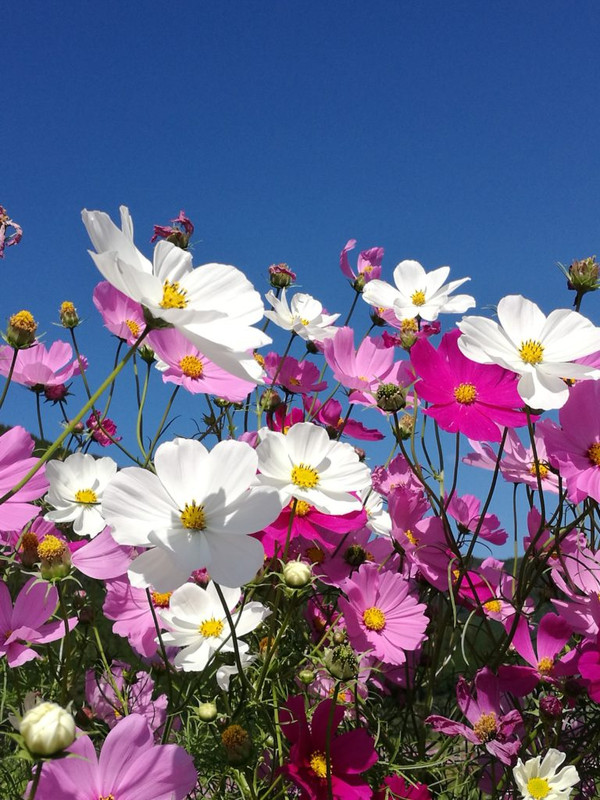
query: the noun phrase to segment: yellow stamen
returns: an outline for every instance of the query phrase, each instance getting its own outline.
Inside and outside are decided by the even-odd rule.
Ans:
[[[150,593],[151,595],[152,602],[155,607],[162,608],[169,608],[169,602],[172,592],[165,592],[161,593],[154,591]]]
[[[178,282],[171,282],[166,280],[163,285],[163,294],[162,299],[159,304],[161,308],[169,309],[173,308],[182,309],[186,307],[188,303],[185,290],[181,289]]]
[[[9,322],[10,326],[16,330],[32,334],[37,330],[37,324],[32,314],[26,310],[21,310],[10,317]]]
[[[138,338],[141,332],[139,325],[135,321],[127,318],[124,322],[128,329],[130,330],[131,334],[134,338]]]
[[[543,657],[538,663],[538,671],[543,675],[549,675],[552,671],[554,663],[552,658],[547,657]]]
[[[246,744],[249,738],[248,732],[241,726],[237,724],[232,724],[225,729],[221,735],[222,743],[226,748],[230,748]]]
[[[527,789],[530,795],[537,800],[542,800],[548,796],[550,792],[550,785],[545,778],[535,777],[529,780],[527,784]]]
[[[416,290],[411,297],[411,300],[414,305],[419,307],[424,305],[426,301],[425,293],[421,290]]]
[[[543,359],[544,346],[539,342],[534,340],[527,340],[520,345],[519,354],[523,362],[528,364],[535,365],[541,363]]]
[[[458,403],[468,405],[472,404],[477,399],[477,390],[474,384],[468,383],[460,383],[454,390],[454,397]]]
[[[213,617],[211,619],[203,621],[198,628],[199,633],[205,638],[212,638],[220,636],[224,627],[223,622]]]
[[[26,551],[32,553],[37,553],[39,541],[35,533],[29,531],[22,536],[20,546],[22,551]]]
[[[316,751],[311,755],[310,762],[310,767],[316,776],[322,779],[326,779],[327,775],[327,763],[325,755],[320,751]]]
[[[311,511],[312,507],[310,504],[303,500],[295,499],[295,515],[299,517],[304,517]],[[292,508],[294,501],[291,501],[290,506]]]
[[[494,600],[490,600],[486,602],[483,606],[485,610],[490,612],[497,613],[501,612],[501,602],[495,598]]]
[[[596,466],[600,466],[600,442],[594,442],[590,447],[587,454],[589,459],[592,464]]]
[[[497,732],[497,719],[495,711],[487,714],[482,714],[478,721],[473,726],[474,731],[481,743],[487,742],[494,738]]]
[[[75,494],[75,500],[79,503],[85,505],[89,505],[97,503],[98,499],[96,493],[90,488],[86,489],[78,490]]]
[[[384,629],[386,622],[385,614],[382,610],[376,607],[370,607],[363,612],[363,620],[366,628],[377,632]]]
[[[204,370],[202,362],[200,359],[193,355],[186,355],[180,359],[179,366],[185,376],[195,379],[201,378]]]
[[[306,556],[312,563],[321,564],[325,558],[325,554],[323,550],[317,546],[310,546],[305,552]]]
[[[418,544],[418,540],[414,535],[411,530],[407,530],[406,532],[405,530],[405,535],[412,545],[415,546]]]
[[[264,357],[260,354],[255,352],[253,356],[255,360],[260,366],[264,368],[265,362],[265,361]]]
[[[70,314],[75,313],[76,310],[74,305],[70,300],[62,302],[59,310],[59,314]]]
[[[300,321],[302,325],[307,326],[310,324],[310,320],[306,318],[301,318]]]
[[[184,527],[191,530],[200,531],[204,530],[206,526],[205,522],[204,505],[196,505],[196,501],[192,501],[191,505],[186,504],[184,509],[179,516]]]
[[[51,563],[58,560],[61,560],[67,548],[66,547],[65,543],[53,535],[46,535],[42,541],[38,544],[37,549],[38,555],[40,559]]]
[[[538,473],[542,480],[548,476],[549,472],[549,465],[545,462],[539,462],[539,468],[540,469],[536,470],[535,462],[532,462],[529,470],[530,474],[535,478]]]
[[[291,474],[291,482],[303,489],[310,489],[316,487],[319,481],[319,474],[315,469],[302,463],[293,467]]]
[[[418,323],[416,318],[409,318],[401,321],[400,328],[403,333],[414,333],[418,332]],[[418,305],[422,305],[422,303],[418,304],[414,303]]]

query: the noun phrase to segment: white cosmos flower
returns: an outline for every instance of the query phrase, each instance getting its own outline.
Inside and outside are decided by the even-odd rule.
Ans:
[[[361,500],[350,492],[359,492],[370,484],[370,471],[366,465],[360,462],[357,453],[351,445],[331,440],[325,429],[308,422],[292,425],[286,434],[264,429],[259,432],[260,441],[257,448],[260,474],[258,478],[261,484],[276,487],[279,491],[283,506],[287,505],[292,498],[304,501],[326,514],[344,514],[362,508]]]
[[[153,317],[176,327],[208,358],[227,371],[239,377],[260,382],[263,371],[248,350],[270,343],[271,339],[252,325],[262,320],[264,309],[261,297],[241,271],[230,265],[211,263],[193,269],[191,253],[163,240],[156,244],[152,263],[133,244],[133,224],[127,208],[120,206],[122,229],[118,228],[105,212],[83,210],[82,218],[96,251],[90,254],[103,277],[124,294],[145,307]]]
[[[241,637],[257,628],[271,612],[259,602],[253,601],[248,602],[238,611],[233,611],[240,599],[240,588],[221,588],[222,593],[234,626],[233,636],[224,608],[212,580],[205,589],[193,583],[186,583],[175,591],[170,598],[168,610],[156,610],[169,631],[161,635],[165,644],[183,648],[174,659],[174,665],[186,671],[199,671],[204,669],[216,652],[233,652],[235,648],[234,638]],[[237,641],[237,645],[241,655],[247,656],[248,646],[245,642]],[[245,662],[249,664],[249,658],[245,658]]]
[[[308,293],[295,293],[288,304],[285,287],[279,299],[273,291],[266,293],[266,298],[273,307],[273,311],[265,311],[263,314],[284,330],[292,331],[304,339],[319,342],[334,336],[337,331],[333,324],[338,318],[340,314],[324,314],[322,304]]]
[[[404,260],[396,266],[393,275],[396,288],[382,280],[372,280],[366,284],[362,296],[367,303],[379,309],[386,310],[391,309],[399,320],[413,319],[418,316],[427,321],[435,321],[440,313],[462,313],[475,305],[475,299],[469,295],[448,296],[457,288],[471,278],[465,278],[445,284],[451,268],[444,266],[427,273],[419,262],[412,260]]]
[[[523,800],[559,800],[570,797],[572,789],[580,780],[576,767],[570,765],[558,771],[558,767],[565,761],[565,754],[551,747],[541,761],[540,756],[529,759],[524,764],[520,758],[512,771]]]
[[[566,309],[553,310],[547,318],[535,303],[519,295],[509,295],[500,300],[497,310],[499,323],[483,317],[465,317],[457,324],[463,335],[458,339],[458,345],[465,356],[475,362],[487,364],[496,364],[521,375],[518,384],[519,394],[530,407],[545,410],[561,408],[568,399],[569,390],[564,378],[579,380],[600,377],[600,372],[592,366],[572,363],[576,359],[600,350],[600,330],[579,313]]]
[[[120,544],[149,548],[132,562],[128,576],[133,586],[144,588],[151,585],[159,592],[171,591],[185,583],[194,570],[205,567],[215,581],[226,586],[239,586],[251,580],[263,563],[264,552],[259,540],[247,535],[261,530],[276,519],[282,508],[278,493],[271,488],[256,486],[257,454],[247,443],[231,440],[220,442],[209,452],[199,441],[179,438],[159,446],[154,457],[155,472],[136,467],[125,468],[116,475],[104,494],[102,511],[112,530],[113,538]]]
[[[73,530],[77,535],[94,537],[106,527],[107,523],[101,512],[100,506],[105,488],[117,472],[117,464],[110,457],[96,458],[89,454],[74,453],[63,461],[51,460],[46,467],[46,475],[50,483],[49,491],[45,498],[46,502],[53,506],[55,510],[45,513],[45,519],[58,523],[73,523]]]
[[[384,508],[383,497],[373,489],[369,487],[365,490],[361,491],[360,495],[367,517],[367,527],[376,534],[382,536],[390,536],[392,528],[392,522],[388,511]]]

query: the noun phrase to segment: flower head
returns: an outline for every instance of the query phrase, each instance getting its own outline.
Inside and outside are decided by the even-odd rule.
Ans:
[[[570,765],[559,770],[560,765],[564,762],[567,755],[551,747],[542,758],[537,756],[528,760],[524,763],[520,758],[512,771],[518,788],[521,794],[522,800],[559,800],[570,797],[572,788],[580,781],[577,770],[574,766]]]
[[[0,435],[0,495],[9,492],[28,472],[37,462],[37,458],[32,457],[34,442],[31,436],[21,426],[15,426]],[[48,488],[48,481],[43,466],[22,488],[0,505],[0,531],[21,530],[25,524],[38,515],[41,509],[30,502],[41,497]]]
[[[265,311],[265,316],[283,329],[295,333],[305,340],[320,342],[334,335],[337,329],[332,325],[338,318],[339,314],[330,315],[325,312],[321,303],[310,295],[303,293],[296,293],[288,303],[285,287],[278,298],[273,291],[267,293],[266,298],[273,307],[273,311]]]

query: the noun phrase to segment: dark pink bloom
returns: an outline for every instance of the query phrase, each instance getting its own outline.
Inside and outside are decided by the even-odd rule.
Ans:
[[[276,352],[269,352],[265,357],[265,370],[269,379],[266,383],[283,386],[289,393],[300,393],[304,394],[322,391],[327,388],[327,382],[320,380],[320,371],[314,363],[305,360],[300,362],[289,355],[282,360]]]
[[[31,436],[21,426],[15,426],[0,436],[0,496],[11,490],[29,471],[37,462],[38,458],[32,457],[34,442]],[[45,494],[49,487],[49,483],[45,475],[45,469],[43,466],[20,490],[0,505],[0,531],[8,531],[21,530],[27,522],[39,515],[41,508],[33,505],[30,501],[37,500]]]
[[[371,280],[380,278],[382,269],[381,264],[384,254],[384,248],[380,247],[374,247],[360,252],[358,258],[356,273],[350,266],[347,253],[356,247],[356,239],[350,239],[346,244],[340,254],[340,268],[344,276],[353,282],[360,278],[363,284]]]
[[[425,339],[418,340],[410,350],[411,361],[420,379],[415,386],[416,395],[431,404],[423,413],[434,418],[442,429],[453,433],[459,432],[476,441],[501,441],[503,427],[513,428],[527,423],[526,414],[516,410],[524,405],[517,390],[517,382],[515,374],[495,365],[478,364],[465,357],[456,344],[461,332],[457,329],[444,335],[437,350]]]
[[[326,800],[329,796],[327,775],[329,766],[332,794],[335,800],[370,800],[372,792],[362,775],[378,760],[373,740],[365,728],[358,728],[337,735],[337,730],[344,716],[344,709],[332,700],[324,700],[315,709],[310,726],[307,720],[303,697],[290,697],[280,712],[281,730],[291,744],[288,762],[280,771],[299,787],[305,800]]]
[[[429,322],[422,320],[417,324],[417,330],[415,330],[415,320],[399,320],[392,309],[382,312],[382,319],[393,327],[398,328],[398,333],[390,333],[387,331],[383,331],[382,336],[384,343],[389,347],[401,347],[405,349],[410,349],[416,340],[423,338],[427,339],[439,334],[441,330],[441,324],[439,320]]]
[[[385,778],[381,787],[373,796],[373,800],[432,800],[428,787],[424,784],[418,783],[413,785],[408,783],[400,776],[390,776]]]
[[[23,234],[21,226],[9,217],[4,207],[0,205],[0,258],[4,257],[5,248],[16,245],[21,241]],[[8,232],[12,229],[12,233]]]
[[[424,491],[421,483],[414,473],[409,464],[402,454],[397,454],[386,467],[381,466],[373,468],[372,477],[373,488],[380,494],[386,497],[395,489],[399,487],[406,487],[421,493]]]
[[[323,404],[316,398],[304,397],[304,404],[307,414],[311,414],[311,419],[325,426],[330,434],[336,437],[341,431],[341,435],[360,440],[375,441],[381,440],[385,437],[379,430],[367,428],[361,423],[350,417],[346,419],[342,416],[342,407],[338,400],[331,398]]]
[[[101,412],[94,410],[85,423],[91,437],[103,447],[109,446],[115,442],[119,441],[123,438],[116,435],[117,427],[113,420],[107,417],[102,417]]]
[[[458,524],[459,530],[464,533],[468,532],[473,533],[477,531],[480,538],[492,544],[500,545],[505,543],[508,537],[507,532],[500,527],[500,521],[496,515],[486,513],[481,521],[480,509],[481,501],[475,496],[466,494],[460,497],[455,494],[446,508],[447,513],[455,519]]]
[[[190,219],[186,217],[185,212],[181,209],[178,216],[171,220],[171,226],[154,225],[154,232],[150,241],[155,242],[158,238],[163,238],[185,249],[189,245],[189,240],[194,231],[194,226]]]
[[[396,570],[398,566],[399,556],[395,553],[391,540],[387,537],[374,537],[370,528],[362,528],[348,534],[333,552],[326,553],[322,561],[315,565],[314,572],[324,583],[339,586],[365,563],[372,563],[386,566],[380,568]]]
[[[91,739],[87,736],[80,736],[67,750],[79,757],[61,759],[44,763],[40,782],[36,795],[37,800],[97,800],[111,797],[132,800],[183,800],[196,784],[197,775],[192,759],[182,747],[173,744],[163,745],[154,745],[154,736],[145,718],[136,713],[122,719],[108,734],[98,758]]]
[[[22,588],[17,597],[13,608],[9,590],[5,583],[0,582],[0,656],[6,656],[9,667],[17,667],[40,656],[26,643],[37,644],[45,644],[62,638],[65,634],[65,623],[61,620],[46,622],[54,613],[58,604],[58,592],[54,586],[32,577]],[[70,631],[77,625],[77,618],[70,618],[67,623]]]
[[[433,715],[427,718],[426,723],[431,725],[435,730],[450,736],[462,736],[473,744],[483,746],[493,756],[505,764],[510,764],[522,745],[517,730],[522,721],[520,713],[514,709],[505,713],[507,705],[501,692],[498,678],[486,667],[478,672],[472,687],[462,676],[457,683],[457,701],[460,709],[471,725],[467,725],[438,715]]]
[[[348,599],[340,598],[339,607],[344,616],[350,642],[357,652],[371,651],[374,656],[386,663],[399,665],[406,661],[406,651],[416,650],[426,638],[425,633],[429,620],[425,615],[426,605],[418,603],[418,599],[411,594],[411,583],[401,574],[387,571],[381,572],[376,564],[364,563],[341,587]]]
[[[590,698],[596,703],[600,703],[600,650],[598,644],[598,640],[594,643],[588,643],[584,646],[578,659],[577,668],[586,686]]]
[[[106,281],[102,281],[96,286],[93,293],[93,303],[103,319],[105,327],[117,337],[127,342],[129,346],[133,345],[145,329],[146,323],[144,319],[142,306],[129,298]]]
[[[48,349],[41,343],[37,343],[28,348],[19,350],[17,356],[12,376],[12,381],[31,388],[41,388],[63,385],[74,376],[80,374],[80,365],[77,358],[71,361],[73,355],[71,346],[65,342],[55,340]],[[0,375],[8,376],[13,355],[13,349],[7,345],[0,348]],[[83,369],[87,369],[87,360],[82,355],[81,360]]]

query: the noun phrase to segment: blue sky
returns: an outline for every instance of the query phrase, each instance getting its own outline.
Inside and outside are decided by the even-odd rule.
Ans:
[[[196,224],[194,262],[221,261],[241,267],[261,291],[266,266],[284,260],[297,271],[302,289],[322,299],[330,311],[346,312],[353,295],[338,272],[338,253],[348,238],[357,238],[360,247],[385,246],[384,277],[404,258],[417,258],[428,270],[448,263],[453,278],[472,276],[468,288],[482,309],[509,293],[521,293],[538,302],[546,312],[573,301],[555,264],[598,252],[599,105],[598,54],[600,13],[596,2],[451,2],[282,2],[54,2],[22,2],[2,28],[3,107],[0,131],[3,152],[0,201],[25,230],[23,242],[2,261],[2,318],[23,307],[32,310],[50,341],[61,332],[52,327],[60,301],[71,298],[88,321],[80,332],[83,351],[96,356],[90,374],[100,380],[108,360],[90,293],[99,277],[86,251],[89,242],[79,216],[83,207],[116,213],[121,202],[131,207],[139,245],[148,248],[153,223],[165,223],[183,207]],[[5,413],[13,423],[22,412],[23,395],[15,393]],[[582,310],[598,323],[597,301],[588,296]],[[367,326],[365,308],[356,324]]]

